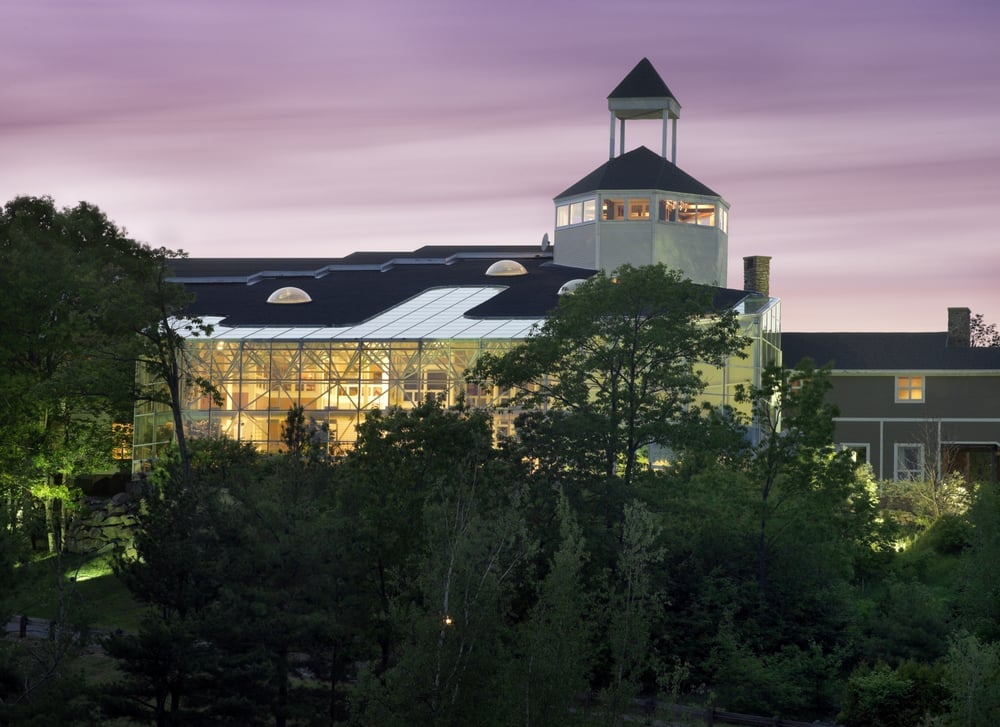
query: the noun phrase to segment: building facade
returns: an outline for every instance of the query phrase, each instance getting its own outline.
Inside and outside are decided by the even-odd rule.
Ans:
[[[706,400],[716,405],[735,405],[736,387],[759,383],[763,367],[780,362],[780,302],[758,283],[740,291],[725,288],[729,205],[717,194],[674,165],[679,105],[650,63],[644,58],[608,97],[612,133],[610,160],[556,197],[554,242],[545,235],[541,244],[466,248],[426,247],[412,252],[358,253],[335,259],[186,259],[176,261],[174,278],[195,296],[189,312],[213,326],[210,334],[185,341],[188,374],[213,382],[221,394],[219,402],[189,387],[183,403],[185,425],[191,435],[226,435],[274,453],[281,445],[281,427],[291,406],[299,406],[329,430],[331,453],[342,453],[355,442],[357,426],[371,409],[410,408],[428,396],[497,409],[496,428],[500,435],[510,432],[513,413],[502,409],[511,392],[482,389],[464,380],[464,373],[484,351],[502,352],[523,341],[573,287],[599,270],[610,273],[625,263],[635,266],[662,263],[713,289],[714,310],[734,309],[749,343],[745,358],[734,357],[724,368],[706,370]],[[139,404],[135,411],[133,461],[136,471],[148,467],[173,437],[171,417],[150,404]],[[663,123],[663,147],[659,155],[642,146],[625,153],[625,120],[654,119]],[[615,154],[615,123],[620,124],[619,155]]]
[[[838,444],[855,452],[859,462],[867,462],[879,480],[938,479],[951,472],[959,472],[970,482],[997,481],[1000,464],[1000,348],[974,348],[969,345],[970,310],[966,308],[950,308],[948,331],[937,333],[785,333],[782,338],[783,356],[790,369],[807,357],[818,365],[832,365],[831,401],[839,407],[835,436]]]

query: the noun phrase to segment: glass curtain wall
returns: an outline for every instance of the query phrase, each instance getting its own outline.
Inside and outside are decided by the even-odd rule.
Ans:
[[[341,455],[355,443],[357,427],[367,411],[392,407],[411,408],[429,396],[442,399],[447,405],[455,405],[462,396],[470,407],[505,406],[511,393],[464,382],[464,374],[484,351],[502,354],[518,342],[509,340],[343,341],[207,340],[191,338],[185,343],[191,378],[202,376],[216,385],[221,402],[188,387],[182,401],[188,436],[224,436],[253,443],[260,451],[275,453],[281,448],[281,429],[291,406],[302,406],[307,416],[328,427],[330,454]],[[713,406],[735,405],[735,387],[759,382],[763,366],[780,362],[780,337],[778,303],[740,316],[742,330],[751,340],[744,359],[734,357],[721,369],[707,367],[702,371],[707,384],[704,396]],[[164,406],[138,403],[135,410],[133,471],[146,470],[174,435],[171,416]],[[515,410],[497,412],[494,425],[498,438],[512,434]]]
[[[203,377],[217,385],[221,403],[189,386],[183,398],[184,419],[189,436],[225,436],[252,443],[261,451],[275,453],[281,448],[281,429],[291,406],[302,406],[307,416],[328,427],[331,454],[342,454],[356,440],[356,430],[366,411],[391,407],[412,408],[429,396],[442,399],[446,405],[455,405],[462,396],[469,406],[484,407],[504,400],[499,391],[465,383],[463,374],[483,351],[502,352],[512,347],[511,341],[423,341],[419,342],[379,341],[210,341],[191,339],[185,342],[190,378]],[[144,470],[173,437],[172,418],[164,406],[141,403],[135,409],[134,470]],[[497,434],[509,433],[514,414],[499,417]]]

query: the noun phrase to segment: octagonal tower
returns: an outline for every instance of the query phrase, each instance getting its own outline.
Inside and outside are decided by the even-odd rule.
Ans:
[[[680,105],[651,63],[644,57],[607,98],[611,119],[610,157],[608,161],[555,197],[554,260],[559,265],[611,271],[626,263],[636,266],[661,263],[680,271],[695,282],[725,286],[727,275],[729,205],[721,196],[676,166],[676,136]],[[660,120],[662,124],[662,145],[659,155],[644,146],[625,152],[625,122],[629,120]],[[615,155],[615,121],[619,126],[618,156]],[[669,138],[670,159],[666,158]]]

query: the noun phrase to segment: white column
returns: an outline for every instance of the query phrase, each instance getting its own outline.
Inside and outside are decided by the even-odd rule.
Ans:
[[[676,139],[677,133],[677,118],[673,118],[671,125],[672,126],[671,133],[671,141],[672,145],[671,158],[672,163],[676,164],[676,149],[677,143]]]
[[[610,111],[610,141],[609,160],[614,158],[615,154],[615,115],[614,111]]]
[[[662,132],[661,155],[665,160],[667,157],[667,146],[668,128],[669,110],[665,108],[662,114]]]

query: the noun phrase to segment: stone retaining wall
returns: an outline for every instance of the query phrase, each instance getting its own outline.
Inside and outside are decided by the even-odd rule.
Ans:
[[[109,499],[90,497],[85,497],[83,507],[72,519],[67,528],[65,543],[66,550],[71,553],[88,554],[115,551],[122,551],[127,556],[134,556],[135,552],[132,534],[136,526],[135,516],[139,509],[141,500],[137,495],[126,493],[119,493]]]

